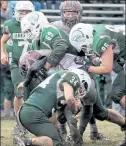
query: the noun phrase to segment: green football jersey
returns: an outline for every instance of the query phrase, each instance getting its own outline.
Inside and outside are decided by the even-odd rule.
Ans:
[[[62,59],[66,52],[69,53],[76,54],[76,50],[71,46],[69,42],[69,38],[67,34],[63,31],[60,29],[50,25],[46,27],[41,31],[41,32],[39,40],[35,40],[32,45],[30,49],[31,50],[36,50],[47,49],[52,50],[52,51],[47,61],[54,66],[56,66],[60,61]]]
[[[19,60],[20,57],[25,44],[24,38],[28,38],[29,40],[29,34],[27,33],[25,34],[21,33],[20,21],[19,23],[18,21],[14,19],[10,19],[10,20],[5,21],[3,27],[3,34],[9,34],[10,38],[12,42],[13,51],[12,52],[12,58],[18,60]]]
[[[61,100],[65,102],[64,94],[63,89],[63,82],[66,82],[72,86],[76,95],[77,91],[77,89],[78,89],[80,85],[80,81],[78,76],[74,73],[65,71],[60,71],[56,73],[55,73],[46,79],[41,83],[32,91],[30,96],[26,102],[25,103],[36,107],[44,111],[47,116],[50,117],[51,117],[54,112],[55,112],[58,107],[59,109],[59,105],[58,105],[60,101]]]
[[[117,58],[125,55],[125,37],[124,33],[120,30],[112,26],[103,24],[95,24],[97,25],[93,25],[94,30],[94,34],[93,45],[92,47],[95,53],[96,52],[98,55],[102,56],[101,55],[107,48],[110,44],[116,44],[116,46],[113,51],[114,51],[114,58],[117,59]]]

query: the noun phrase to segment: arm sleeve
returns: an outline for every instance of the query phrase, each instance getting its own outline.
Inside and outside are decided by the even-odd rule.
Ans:
[[[67,73],[65,73],[67,74],[63,76],[60,83],[60,87],[63,91],[63,86],[61,85],[65,82],[66,82],[73,87],[74,91],[77,92],[75,91],[79,88],[80,84],[79,78],[75,73],[69,72]]]
[[[108,48],[110,44],[112,44],[116,45],[116,42],[113,40],[108,36],[107,38],[107,36],[99,40],[97,47],[97,53],[101,55],[102,55],[103,52]],[[102,36],[101,35],[101,37],[102,37]]]
[[[52,50],[52,51],[48,58],[47,57],[47,62],[51,64],[53,66],[54,66],[58,65],[62,58],[63,58],[69,47],[69,43],[62,38],[58,37],[54,38],[52,41],[52,46],[51,44]]]

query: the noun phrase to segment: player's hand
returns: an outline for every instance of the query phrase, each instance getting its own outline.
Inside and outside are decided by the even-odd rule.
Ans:
[[[8,56],[7,52],[1,52],[1,64],[7,64],[9,59],[8,60]]]
[[[21,82],[17,87],[17,89],[25,87],[24,86],[24,82]]]
[[[80,99],[76,99],[75,97],[75,102],[77,109],[80,109],[81,105],[81,103]]]
[[[86,71],[88,72],[90,67],[91,65],[92,67],[92,63],[90,62],[85,62],[84,66],[83,66]]]
[[[47,79],[47,69],[43,68],[42,69],[38,71],[38,74],[45,79],[46,77]]]

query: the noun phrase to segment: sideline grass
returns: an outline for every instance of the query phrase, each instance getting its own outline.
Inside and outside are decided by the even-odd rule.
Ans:
[[[120,127],[114,124],[108,122],[104,122],[98,121],[97,122],[99,128],[99,132],[104,133],[104,135],[108,137],[110,139],[107,141],[97,141],[96,143],[92,143],[92,142],[89,137],[90,133],[90,131],[89,124],[84,135],[84,139],[85,143],[84,146],[116,146],[124,137],[124,132],[123,134],[120,130]],[[11,134],[11,131],[14,125],[14,121],[8,120],[2,120],[1,123],[1,146],[13,146]]]

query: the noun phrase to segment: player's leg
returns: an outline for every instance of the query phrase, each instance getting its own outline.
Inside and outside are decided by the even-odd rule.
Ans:
[[[107,137],[105,136],[101,133],[99,133],[98,128],[96,121],[96,120],[93,115],[92,118],[91,117],[89,124],[90,122],[90,139],[94,141],[99,140],[107,140]]]
[[[24,142],[25,144],[27,140],[27,143],[34,145],[38,145],[57,146],[62,146],[62,142],[63,142],[56,128],[49,120],[43,111],[42,111],[36,107],[24,104],[21,109],[19,113],[19,117],[20,121],[25,128],[29,131],[36,136],[36,138],[26,139],[22,139]],[[46,138],[45,136],[46,134]]]
[[[24,100],[23,101],[24,94],[24,90],[18,90],[17,87],[19,84],[19,83],[23,81],[23,78],[21,74],[18,66],[16,66],[18,65],[13,63],[13,66],[11,68],[11,76],[14,87],[14,91],[15,95],[14,100],[14,111],[16,116],[17,114],[19,109],[22,104],[23,104]]]
[[[125,118],[122,117],[119,113],[112,109],[108,109],[104,107],[100,99],[98,97],[93,107],[93,114],[95,117],[96,118],[99,120],[104,121],[102,120],[106,120],[116,124],[122,127],[125,127]]]
[[[80,120],[80,124],[79,131],[80,129],[80,134],[83,135],[83,133],[85,130],[89,121],[90,125],[91,131],[90,136],[91,140],[101,139],[105,139],[107,137],[105,137],[100,133],[98,133],[98,130],[95,119],[96,118],[92,117],[93,108],[93,104],[94,104],[96,99],[98,95],[97,96],[97,92],[96,90],[94,81],[92,79],[92,85],[90,90],[88,94],[85,96],[83,101],[81,102],[83,102],[83,106],[81,110]]]
[[[125,95],[121,97],[120,104],[123,108],[126,108],[126,95]]]
[[[12,82],[14,86],[14,93],[15,95],[13,103],[14,103],[14,110],[16,118],[16,123],[12,131],[12,135],[19,134],[20,134],[20,130],[18,126],[17,118],[17,114],[20,107],[24,102],[23,97],[24,99],[24,90],[20,89],[22,90],[17,90],[17,85],[18,87],[19,83],[23,81],[23,78],[21,74],[18,66],[16,62],[15,64],[14,60],[11,64],[11,69],[10,67],[11,71],[11,76]]]
[[[103,134],[98,132],[98,127],[95,119],[94,116],[92,116],[89,122],[90,126],[90,136],[91,140],[95,141],[98,140],[106,140],[106,138]],[[99,92],[101,91],[100,88],[101,90],[100,85],[101,86],[103,87],[101,88],[104,89],[104,85],[101,81],[101,79],[102,78],[98,77],[96,83],[92,89],[91,91],[93,91],[91,93],[93,94],[89,96],[94,96],[94,94],[97,99],[97,96],[101,96],[99,97],[103,96],[104,97],[104,93],[103,95],[104,92]],[[101,99],[102,101],[103,103],[104,98],[103,98]],[[96,84],[96,89],[95,87]],[[105,90],[102,90],[103,91]]]
[[[8,96],[5,96],[4,103],[4,117],[8,118],[11,117],[11,100],[8,100],[6,97]]]
[[[93,115],[98,119],[102,121],[103,120],[107,120],[111,122],[119,125],[120,126],[124,125],[125,124],[125,120],[119,113],[112,109],[108,109],[104,107],[99,97],[97,97],[97,99],[93,107]]]
[[[109,95],[108,94],[108,98],[111,98],[115,103],[120,104],[124,109],[126,106],[126,95],[125,97],[126,93],[126,71],[121,71],[116,78],[113,84],[112,89]]]
[[[97,92],[96,90],[94,81],[92,80],[91,88],[89,92],[87,94],[82,100],[82,103],[83,107],[81,108],[80,121],[79,130],[81,135],[83,136],[83,134],[86,128],[88,123],[90,120],[92,116],[93,110],[93,105],[95,101],[97,96]]]
[[[13,117],[12,116],[12,112],[11,109],[14,96],[14,88],[12,82],[10,78],[5,78],[4,80],[5,84],[4,82],[5,86],[4,85],[6,95],[4,101],[4,106],[5,116],[9,118]]]
[[[118,75],[114,81],[111,92],[110,93],[108,96],[108,98],[112,99],[115,103],[120,104],[122,108],[126,108],[126,71],[121,71]],[[126,141],[125,139],[119,144],[117,145],[119,146],[124,146],[126,145]],[[122,126],[122,130],[125,130],[126,132],[126,123],[125,126]]]

